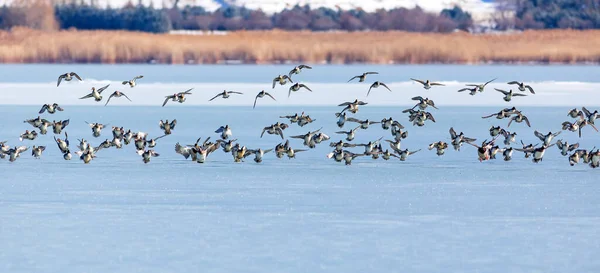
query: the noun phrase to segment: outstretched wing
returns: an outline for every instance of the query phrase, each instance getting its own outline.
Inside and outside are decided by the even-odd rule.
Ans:
[[[44,104],[39,112],[39,114],[41,114],[45,112],[48,108],[48,105],[46,104]]]
[[[265,95],[269,96],[271,98],[275,101],[277,100],[270,94],[266,92],[265,91]]]
[[[310,88],[303,84],[298,85],[302,88],[303,87],[312,92],[312,90]]]
[[[163,108],[167,103],[167,102],[173,98],[173,96],[166,96],[166,97],[162,105]]]
[[[425,85],[425,82],[424,81],[412,78],[410,79],[414,81],[415,81],[424,85]]]
[[[64,75],[60,75],[58,78],[57,83],[57,87],[59,86],[63,78],[66,77],[66,74],[62,74]]]
[[[82,79],[78,74],[74,72],[70,72],[71,77],[72,76],[74,76],[80,81],[82,81]]]
[[[101,89],[97,89],[97,92],[100,94],[110,86],[110,84],[109,84],[105,86],[100,88]]]
[[[78,99],[84,99],[93,97],[93,94],[91,93],[87,95],[80,98]]]
[[[495,90],[504,94],[504,95],[508,95],[510,93],[506,91],[501,89],[495,88],[494,87]],[[517,94],[513,94],[513,96],[515,95]]]
[[[112,97],[114,97],[115,93],[112,93],[109,97],[106,103],[105,102],[105,106],[109,103]]]
[[[123,93],[121,93],[121,94],[131,102],[131,98],[130,100],[127,95]]]
[[[385,87],[385,88],[391,92],[391,89],[385,84],[380,82],[380,85]]]
[[[493,79],[489,81],[488,81],[482,85],[484,87],[488,84],[496,80],[498,78],[495,78]]]
[[[349,82],[355,79],[361,77],[359,76],[355,76],[353,77],[349,80],[347,81]]]
[[[510,81],[512,82],[508,82],[507,84],[511,85],[518,84],[516,85],[521,84],[519,82],[515,81]]]
[[[529,90],[532,94],[536,94],[535,93],[532,87],[528,85],[526,85],[525,88],[529,89]]]
[[[223,96],[223,93],[220,93],[210,99],[208,100],[211,101],[220,96]]]
[[[424,100],[425,99],[421,96],[417,96],[412,98],[411,99],[411,100],[420,101]]]
[[[449,132],[451,136],[452,139],[456,138],[457,135],[454,129],[453,128],[452,126],[449,130]]]
[[[541,133],[536,130],[535,129],[534,134],[535,136],[539,138],[539,139],[543,141],[545,138],[545,136],[541,134]]]

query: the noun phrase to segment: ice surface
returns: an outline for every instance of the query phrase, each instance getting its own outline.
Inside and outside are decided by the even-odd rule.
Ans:
[[[268,108],[266,99],[253,111],[248,95],[223,101],[241,106],[205,106],[209,96],[221,89],[248,88],[241,91],[270,87],[270,83],[227,84],[195,83],[157,83],[147,76],[138,87],[122,89],[134,100],[135,106],[125,107],[128,102],[115,100],[115,107],[92,107],[73,99],[82,96],[91,85],[72,83],[56,88],[54,83],[0,83],[5,105],[0,105],[0,139],[19,146],[18,135],[30,127],[22,121],[37,116],[41,101],[65,104],[65,112],[41,115],[49,119],[72,119],[67,129],[73,150],[80,137],[96,145],[111,135],[107,128],[95,139],[85,122],[103,122],[159,136],[158,120],[177,118],[178,124],[172,135],[159,140],[156,149],[161,155],[145,165],[131,146],[99,151],[96,159],[86,166],[80,160],[63,161],[50,133],[24,144],[49,147],[39,161],[26,152],[16,162],[0,161],[0,237],[0,272],[557,272],[597,272],[600,268],[596,253],[600,253],[600,211],[598,171],[583,164],[571,167],[555,146],[548,150],[542,162],[536,165],[516,152],[513,161],[497,160],[479,163],[474,147],[464,146],[459,153],[451,149],[441,158],[425,148],[431,141],[449,141],[448,130],[451,126],[480,141],[489,137],[488,128],[493,125],[506,126],[507,120],[480,119],[508,105],[491,89],[474,97],[454,92],[457,85],[427,91],[400,81],[391,85],[393,93],[378,89],[365,99],[364,85],[314,82],[314,93],[294,93],[287,104],[287,93],[279,86],[275,92],[279,102]],[[404,162],[358,158],[348,167],[324,157],[330,150],[326,142],[292,160],[266,155],[263,163],[233,163],[230,155],[216,151],[204,165],[187,161],[173,151],[174,143],[191,144],[200,136],[216,138],[215,129],[229,123],[238,142],[251,148],[270,148],[282,140],[275,136],[259,137],[263,127],[280,120],[277,116],[305,111],[318,121],[301,128],[295,125],[285,131],[286,137],[321,128],[335,140],[339,139],[333,113],[340,108],[332,105],[292,105],[291,101],[305,99],[321,104],[353,100],[356,96],[374,104],[362,107],[355,117],[378,120],[391,116],[406,126],[410,136],[402,142],[402,148],[423,149]],[[575,84],[551,83],[551,79],[537,78],[535,96],[515,99],[515,103],[531,120],[532,128],[513,123],[509,129],[518,132],[517,140],[537,144],[533,131],[558,131],[568,109],[596,103],[594,79]],[[413,94],[427,95],[440,105],[440,110],[431,110],[437,122],[414,128],[395,102],[407,106]],[[587,127],[582,138],[566,130],[559,137],[588,149],[599,145],[600,134]],[[166,93],[181,91],[191,85],[197,89],[185,104],[169,104],[163,108],[153,103]],[[356,144],[390,136],[379,125],[357,133]],[[561,94],[560,106],[540,107]],[[303,148],[299,140],[292,139],[292,147]],[[536,106],[518,105],[519,99]],[[48,65],[46,75],[58,69]],[[440,79],[452,83],[450,75]],[[451,106],[464,102],[470,106]]]

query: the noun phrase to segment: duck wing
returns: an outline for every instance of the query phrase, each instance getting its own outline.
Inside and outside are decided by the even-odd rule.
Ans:
[[[452,126],[449,130],[450,135],[452,139],[455,139],[457,135],[454,129],[453,128]]]
[[[275,101],[277,100],[270,94],[266,92],[265,91],[265,95],[269,96],[271,98]]]
[[[384,87],[391,92],[391,90],[386,84],[382,83],[379,84]]]
[[[512,85],[517,84],[517,85],[521,84],[517,81],[510,81],[512,82],[508,82],[507,84]]]
[[[298,85],[302,88],[303,87],[312,92],[312,90],[304,84],[302,84]]]
[[[80,98],[78,99],[84,99],[93,97],[93,93],[91,93],[87,95]]]
[[[359,76],[355,76],[353,77],[349,80],[347,81],[349,82],[355,79],[360,77],[360,74]]]
[[[423,85],[425,85],[425,82],[424,81],[412,78],[410,79],[416,82],[421,83]]]
[[[501,89],[495,88],[494,88],[495,90],[504,94],[504,95],[508,95],[509,93],[510,92]],[[518,94],[513,94],[513,96],[517,95]]]
[[[131,102],[133,101],[129,98],[128,97],[126,94],[122,93],[121,94]]]
[[[494,79],[488,81],[482,85],[484,87],[488,84],[496,80],[498,78],[494,78]]]
[[[111,98],[115,96],[116,92],[116,91],[112,93],[109,97],[106,103],[105,102],[105,106],[110,102]]]
[[[173,99],[175,97],[171,95],[172,96],[166,96],[166,97],[162,105],[163,108],[167,103],[168,101]]]
[[[100,94],[110,86],[110,84],[109,84],[105,86],[100,88],[101,89],[97,89],[97,92]]]
[[[46,104],[44,104],[41,109],[38,113],[41,114],[45,112],[48,108],[48,105]]]
[[[531,127],[529,119],[525,116],[523,116],[523,120],[525,121],[529,128],[530,127]]]
[[[528,85],[525,85],[525,88],[529,90],[532,94],[536,94],[535,93],[532,87]]]
[[[215,99],[220,96],[221,96],[225,95],[222,93],[220,93],[210,99],[208,100],[211,101]]]
[[[68,75],[67,74],[63,74],[59,76],[57,82],[57,87],[59,86],[63,78],[64,78]]]
[[[542,141],[544,141],[545,137],[545,136],[536,130],[534,131],[534,135],[540,139]]]

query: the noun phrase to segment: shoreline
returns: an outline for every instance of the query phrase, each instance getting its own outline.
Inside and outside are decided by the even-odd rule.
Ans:
[[[259,65],[287,65],[299,63],[330,65],[408,65],[412,64],[489,65],[600,65],[600,30],[541,30],[502,34],[472,34],[460,32],[446,34],[436,33],[417,33],[396,31],[384,32],[312,32],[304,31],[292,32],[276,30],[268,31],[246,31],[230,32],[226,35],[209,35],[205,36],[149,33],[120,31],[88,31],[68,30],[48,32],[23,28],[14,28],[9,31],[0,31],[0,63],[7,64],[170,64],[199,65],[203,64],[226,65],[254,64]]]

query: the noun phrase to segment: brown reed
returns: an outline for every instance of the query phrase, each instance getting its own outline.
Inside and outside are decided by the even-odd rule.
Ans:
[[[14,28],[9,31],[0,31],[0,63],[146,63],[150,62],[174,64],[211,64],[232,61],[257,64],[291,62],[344,64],[353,63],[373,63],[380,64],[403,63],[417,64],[430,63],[460,63],[471,64],[492,62],[505,63],[525,63],[529,62],[558,63],[600,62],[600,30],[579,31],[573,30],[539,30],[508,34],[470,34],[462,32],[447,34],[432,33],[386,32],[328,32],[246,31],[232,32],[225,35],[190,35],[156,34],[120,31],[85,31],[69,30],[50,32],[25,28]]]

